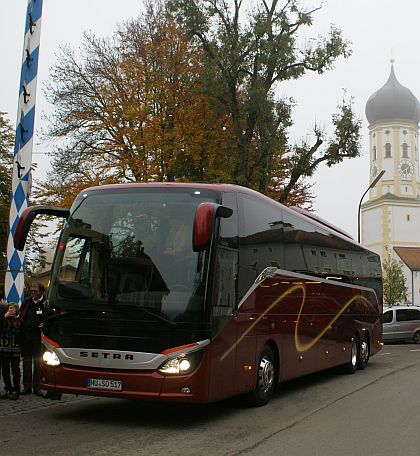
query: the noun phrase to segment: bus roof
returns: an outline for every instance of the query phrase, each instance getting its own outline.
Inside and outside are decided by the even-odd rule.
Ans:
[[[88,191],[102,191],[114,189],[143,188],[187,188],[204,189],[222,192],[245,193],[269,202],[282,208],[293,212],[298,216],[310,219],[311,223],[317,224],[346,238],[346,240],[357,244],[351,235],[340,228],[332,224],[311,212],[295,207],[288,207],[257,191],[239,185],[224,183],[202,183],[180,182],[156,182],[152,183],[135,183],[109,184],[100,186],[90,187],[82,191],[81,193]]]

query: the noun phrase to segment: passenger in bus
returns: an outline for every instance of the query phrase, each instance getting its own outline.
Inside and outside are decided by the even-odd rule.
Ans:
[[[33,391],[34,394],[41,396],[39,366],[41,355],[41,330],[44,318],[45,292],[45,287],[40,283],[36,282],[31,284],[30,290],[31,296],[24,300],[20,309],[22,322],[21,327],[21,340],[23,363],[23,389],[21,394],[29,394]]]
[[[164,246],[164,253],[167,255],[174,256],[181,252],[185,251],[188,245],[188,241],[191,239],[191,234],[185,222],[177,217],[173,216],[169,221],[169,229],[167,237]]]
[[[20,389],[20,355],[21,351],[20,340],[20,328],[21,322],[19,318],[19,306],[15,302],[2,306],[2,312],[0,318],[0,366],[5,388],[5,393],[1,399],[10,399],[15,400],[19,399]],[[11,374],[12,373],[13,382],[12,383]]]

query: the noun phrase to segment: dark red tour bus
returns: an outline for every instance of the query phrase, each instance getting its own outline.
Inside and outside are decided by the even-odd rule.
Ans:
[[[29,207],[22,216],[16,231],[15,246],[22,249],[32,220],[39,213],[61,216],[66,219],[60,238],[52,268],[43,338],[42,386],[51,391],[102,396],[205,403],[244,394],[254,406],[267,404],[279,382],[336,366],[349,373],[365,367],[369,359],[382,346],[382,283],[380,259],[338,229],[304,211],[288,208],[254,191],[234,185],[216,184],[165,183],[113,185],[90,188],[78,195],[70,210],[41,206]]]

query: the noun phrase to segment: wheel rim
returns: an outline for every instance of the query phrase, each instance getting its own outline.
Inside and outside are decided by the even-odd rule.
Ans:
[[[415,333],[414,337],[414,341],[417,345],[418,344],[420,343],[420,333],[416,332],[418,333]]]
[[[352,347],[351,358],[351,362],[352,366],[356,366],[357,362],[357,344],[355,340],[353,340]]]
[[[362,362],[367,362],[369,355],[369,350],[368,345],[366,341],[363,341],[361,345],[361,358]]]
[[[263,357],[260,362],[259,369],[259,387],[262,393],[265,394],[269,391],[272,386],[274,382],[275,370],[273,362],[267,357]]]

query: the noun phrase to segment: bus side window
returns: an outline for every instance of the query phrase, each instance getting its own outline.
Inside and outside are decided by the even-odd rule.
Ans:
[[[217,249],[217,253],[214,276],[213,293],[212,322],[213,337],[223,328],[224,324],[231,320],[233,311],[236,307],[236,282],[237,274],[238,254],[237,250],[219,245]]]
[[[95,268],[92,262],[96,254],[92,255],[93,244],[91,240],[81,237],[73,237],[68,240],[65,248],[62,262],[62,266],[60,269],[58,278],[60,295],[70,297],[91,297],[94,293],[99,294],[100,286],[100,280],[95,274]]]
[[[284,245],[282,236],[283,230],[282,210],[280,206],[276,206],[269,202],[243,194],[238,194],[239,218],[239,262],[238,299],[240,300],[253,285],[255,280],[264,269],[268,267],[275,267],[281,269],[284,267]]]
[[[235,193],[223,193],[223,205],[232,209],[233,211],[232,215],[227,218],[219,218],[219,238],[217,250],[215,276],[214,301],[214,308],[220,308],[222,309],[212,311],[214,315],[220,312],[224,315],[226,312],[226,308],[230,309],[229,316],[237,305],[237,287],[238,265],[238,216],[237,199]]]
[[[226,246],[237,249],[238,247],[238,210],[236,194],[234,193],[223,193],[223,205],[233,210],[233,212],[231,216],[227,218],[220,218],[220,245]]]

